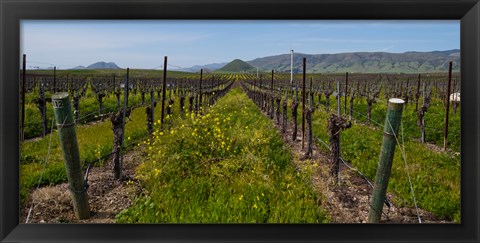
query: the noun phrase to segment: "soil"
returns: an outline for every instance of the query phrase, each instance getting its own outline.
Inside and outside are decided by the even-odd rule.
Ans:
[[[329,217],[330,223],[367,223],[370,206],[370,199],[373,189],[366,180],[343,164],[340,165],[340,182],[337,184],[337,178],[332,178],[330,174],[331,163],[329,154],[325,154],[319,150],[315,143],[313,145],[313,155],[311,159],[302,160],[306,150],[307,140],[304,145],[305,149],[302,149],[302,141],[301,128],[299,128],[296,142],[292,142],[292,124],[288,123],[286,133],[282,135],[284,143],[292,150],[294,157],[294,163],[299,170],[305,170],[308,165],[314,172],[311,182],[319,196],[322,199],[319,206],[325,209]],[[416,208],[398,207],[393,203],[395,195],[387,191],[387,198],[391,207],[384,205],[380,223],[419,223],[419,217],[422,223],[453,223],[453,222],[437,218],[431,213],[422,209],[418,208],[418,217]],[[281,134],[281,125],[275,125]]]
[[[141,149],[127,152],[124,156],[123,167],[122,171],[123,175],[121,180],[115,180],[113,172],[113,165],[111,165],[111,160],[103,167],[92,167],[88,177],[89,186],[87,192],[89,196],[89,200],[91,215],[90,219],[80,220],[76,219],[74,212],[70,194],[67,183],[51,186],[42,187],[31,192],[28,201],[21,210],[20,221],[25,223],[31,206],[32,208],[28,223],[114,223],[117,214],[131,205],[134,198],[142,191],[141,187],[135,177],[135,169],[141,160],[139,157]]]

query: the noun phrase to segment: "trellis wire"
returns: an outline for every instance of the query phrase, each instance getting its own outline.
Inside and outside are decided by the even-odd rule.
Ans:
[[[52,140],[53,133],[50,134],[49,144],[48,148],[47,155],[46,159],[44,161],[42,171],[38,181],[36,189],[38,190],[40,186],[45,171],[46,165],[49,159],[50,155]],[[35,201],[32,201],[32,204],[29,209],[27,217],[25,223],[28,223],[31,213],[35,203]],[[67,121],[68,116],[67,116],[64,121],[62,125],[62,126],[65,125],[66,119]],[[52,119],[52,126],[53,128],[54,119]]]
[[[413,201],[414,199],[414,204],[416,209],[417,217],[419,221],[419,223],[422,223],[418,209],[418,208],[415,195],[414,192],[413,187],[408,169],[407,163],[406,160],[405,145],[404,141],[403,128],[403,123],[401,123],[402,129],[402,141],[403,149],[400,143],[396,133],[394,131],[393,134],[402,153],[402,155],[403,159],[407,174],[410,187],[412,193]],[[387,119],[386,119],[393,132],[394,130],[389,120]]]

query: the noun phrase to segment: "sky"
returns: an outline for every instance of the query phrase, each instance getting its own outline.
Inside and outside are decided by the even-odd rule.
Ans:
[[[94,20],[22,20],[21,25],[21,54],[27,54],[27,68],[47,68],[55,66],[59,69],[69,69],[80,65],[87,66],[98,61],[113,62],[123,68],[159,69],[163,67],[164,56],[168,56],[169,69],[185,68],[198,65],[229,62],[237,58],[247,61],[262,57],[289,53],[293,49],[295,53],[318,54],[328,54],[348,52],[387,52],[400,53],[408,51],[428,51],[460,49],[460,20],[437,20],[415,21],[405,20],[373,21],[281,20],[262,21],[258,20],[206,20],[202,21],[194,20]]]

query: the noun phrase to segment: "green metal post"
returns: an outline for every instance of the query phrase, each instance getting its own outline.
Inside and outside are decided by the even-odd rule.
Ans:
[[[369,212],[368,221],[370,223],[378,223],[380,220],[389,180],[395,148],[397,141],[396,137],[398,133],[399,126],[400,126],[404,100],[396,98],[393,98],[389,100],[385,124],[383,139],[379,162],[377,170],[375,186],[373,192],[371,202],[371,207]]]
[[[88,195],[86,191],[86,187],[84,184],[83,174],[80,163],[80,159],[78,146],[74,121],[71,108],[71,105],[68,92],[63,92],[61,93],[56,93],[51,97],[54,110],[54,114],[60,137],[61,145],[67,176],[72,197],[75,214],[78,219],[85,219],[90,217],[90,208],[88,202]]]

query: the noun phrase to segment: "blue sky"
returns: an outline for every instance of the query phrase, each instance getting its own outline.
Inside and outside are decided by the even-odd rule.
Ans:
[[[21,24],[21,54],[27,54],[27,67],[47,67],[56,66],[60,69],[66,69],[81,65],[86,66],[98,61],[114,62],[122,68],[159,68],[163,63],[163,57],[168,56],[170,68],[225,62],[238,58],[247,61],[262,57],[289,53],[292,48],[297,53],[317,54],[351,52],[375,52],[379,51],[399,53],[409,51],[427,51],[460,49],[460,20],[442,21],[327,21],[323,20],[307,21],[280,21],[276,20],[266,21],[251,20],[233,21],[220,20],[200,21],[175,20],[167,21],[112,21],[67,21],[53,20],[49,21],[25,20]]]

